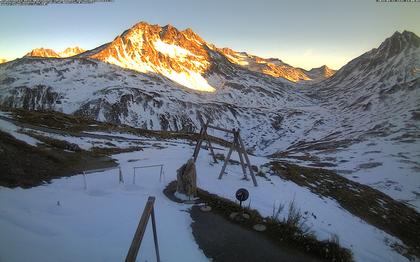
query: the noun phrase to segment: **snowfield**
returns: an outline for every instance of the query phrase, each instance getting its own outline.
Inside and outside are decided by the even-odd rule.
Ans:
[[[118,168],[86,175],[86,190],[83,175],[53,180],[52,183],[29,189],[19,189],[0,188],[0,243],[0,261],[119,261],[124,260],[148,196],[156,196],[155,208],[160,249],[162,261],[209,261],[195,243],[191,230],[191,218],[186,210],[191,206],[173,202],[165,197],[162,191],[169,182],[176,179],[176,170],[189,159],[193,152],[193,146],[179,141],[160,141],[158,147],[149,147],[141,151],[113,155],[122,169],[124,184],[118,182]],[[254,187],[251,181],[242,180],[243,175],[238,165],[228,165],[227,172],[221,180],[216,179],[223,163],[213,164],[207,151],[202,150],[197,161],[198,186],[212,193],[234,200],[234,192],[242,186],[250,191],[250,199],[244,204],[258,210],[263,216],[272,216],[273,205],[295,203],[300,210],[305,213],[306,223],[319,239],[327,239],[335,234],[339,236],[340,245],[351,250],[356,261],[406,261],[406,258],[394,251],[389,245],[402,242],[347,212],[333,199],[323,198],[289,181],[283,180],[276,176],[270,176],[271,181],[257,176],[259,187]],[[142,244],[139,261],[154,261],[155,256],[150,224]],[[159,168],[141,169],[136,171],[135,185],[133,182],[133,167],[155,164],[164,164],[164,176],[159,178]],[[268,162],[268,158],[251,156],[251,163],[259,166]],[[228,150],[217,149],[216,152],[226,154]],[[281,217],[287,216],[286,208]],[[130,140],[134,136],[127,134]],[[235,154],[233,159],[238,160]]]

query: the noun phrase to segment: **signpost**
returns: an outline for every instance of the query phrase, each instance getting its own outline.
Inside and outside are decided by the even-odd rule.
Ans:
[[[240,207],[242,207],[242,202],[247,200],[249,196],[249,192],[244,188],[241,188],[237,190],[235,195],[236,195],[237,200],[241,201],[240,202]]]

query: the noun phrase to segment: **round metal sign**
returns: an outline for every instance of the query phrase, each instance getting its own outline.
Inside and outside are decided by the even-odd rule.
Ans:
[[[249,196],[249,192],[245,189],[243,188],[241,188],[236,191],[236,196],[237,200],[242,201],[240,202],[245,201],[247,200]]]

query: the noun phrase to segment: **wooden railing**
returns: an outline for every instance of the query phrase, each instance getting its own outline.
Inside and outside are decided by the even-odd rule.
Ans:
[[[158,243],[156,227],[156,223],[155,219],[154,208],[155,197],[149,197],[146,204],[142,215],[135,233],[129,250],[125,260],[127,262],[133,262],[136,260],[141,243],[148,223],[150,215],[152,219],[152,225],[154,241],[157,261],[160,262],[159,248]]]

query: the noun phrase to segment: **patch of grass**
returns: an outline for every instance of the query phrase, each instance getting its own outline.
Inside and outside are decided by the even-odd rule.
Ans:
[[[420,257],[420,214],[410,207],[401,202],[395,200],[383,193],[370,187],[347,179],[333,172],[325,169],[303,167],[285,162],[273,161],[269,164],[273,173],[283,179],[292,181],[298,185],[304,187],[309,188],[311,192],[321,196],[335,199],[342,207],[351,213],[378,228],[400,239],[405,245],[407,250],[401,254],[412,260],[414,256]]]
[[[20,109],[2,108],[2,110],[11,112],[15,120],[20,122],[29,127],[28,125],[34,126],[40,128],[44,127],[57,130],[64,131],[68,134],[78,135],[82,132],[87,131],[119,132],[128,133],[145,137],[152,137],[160,139],[183,139],[197,141],[200,137],[198,133],[165,131],[160,131],[137,128],[126,125],[119,125],[106,122],[100,122],[81,116],[70,115],[50,110],[28,110]],[[230,147],[231,143],[223,139],[208,135],[211,142],[227,147]]]
[[[53,146],[46,144],[36,147],[31,146],[21,141],[17,140],[9,134],[0,131],[0,185],[13,188],[16,187],[28,188],[40,185],[51,180],[51,179],[78,174],[84,170],[116,166],[115,161],[107,157],[95,155],[94,153],[87,151],[70,152],[65,149],[68,146],[60,141],[49,141]]]

